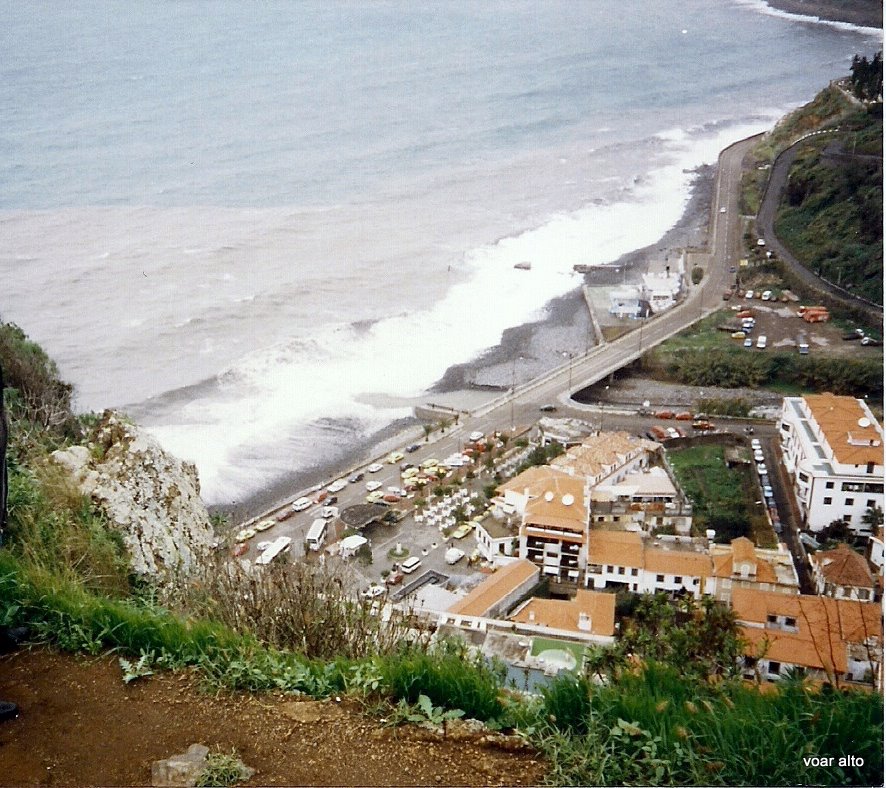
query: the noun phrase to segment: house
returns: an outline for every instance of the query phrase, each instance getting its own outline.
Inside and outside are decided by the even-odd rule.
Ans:
[[[658,443],[623,432],[601,432],[584,439],[580,445],[569,448],[565,453],[551,460],[551,467],[584,480],[592,487],[605,483],[620,483],[628,473],[639,471],[648,466],[660,455],[661,447]]]
[[[541,599],[533,597],[521,605],[509,616],[509,620],[523,625],[521,630],[551,636],[585,640],[600,643],[610,643],[614,642],[615,626],[615,595],[610,593],[602,593],[579,589],[572,600]]]
[[[884,476],[883,441],[882,427],[876,420],[864,400],[826,393],[784,399],[779,426],[785,467],[791,475],[794,493],[802,515],[805,528],[817,532],[836,520],[842,520],[857,534],[870,534],[870,526],[862,521],[866,511],[874,507],[883,508]]]
[[[591,531],[588,537],[587,556],[587,566],[585,578],[585,587],[596,589],[612,588],[640,592],[641,588],[640,574],[643,569],[645,548],[643,536],[637,532],[619,531],[605,531],[596,529]]]
[[[696,598],[711,591],[710,579],[712,572],[711,560],[702,541],[682,537],[666,536],[650,539],[637,532],[595,529],[589,534],[587,571],[585,577],[585,587],[597,589],[622,589],[636,593],[688,593]]]
[[[742,637],[746,641],[743,668],[744,677],[758,680],[775,681],[791,672],[803,674],[817,681],[827,681],[838,686],[849,684],[882,687],[882,642],[883,628],[881,607],[874,603],[805,595],[789,595],[776,592],[741,588],[733,590],[732,605]]]
[[[846,545],[841,543],[836,549],[820,551],[809,556],[816,593],[838,599],[874,601],[876,584],[866,559]]]
[[[799,582],[791,554],[783,543],[776,549],[757,548],[746,536],[734,539],[727,545],[712,544],[710,548],[713,570],[713,595],[717,600],[728,603],[735,588],[747,588],[791,594],[799,594]]]
[[[611,481],[599,484],[592,490],[590,498],[591,505],[590,522],[593,527],[614,525],[629,530],[643,531],[649,533],[656,529],[667,529],[679,534],[689,534],[692,522],[692,507],[682,494],[666,469],[659,466],[644,466],[639,470],[628,472]]]
[[[634,286],[622,286],[609,292],[609,313],[620,318],[629,318],[648,317],[651,310],[642,288]]]
[[[517,556],[519,552],[519,528],[513,517],[502,514],[498,517],[485,517],[482,521],[478,522],[474,533],[477,545],[477,549],[484,560],[494,564]]]
[[[662,272],[648,273],[643,275],[643,295],[654,313],[659,313],[673,307],[679,299],[683,288],[683,279],[682,270],[671,271],[669,266]]]

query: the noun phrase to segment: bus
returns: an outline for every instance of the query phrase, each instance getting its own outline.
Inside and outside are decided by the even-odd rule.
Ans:
[[[276,557],[290,548],[292,539],[290,537],[282,536],[272,541],[259,556],[255,560],[256,565],[266,565],[271,563]]]
[[[306,538],[306,545],[309,550],[315,551],[319,551],[324,543],[329,522],[325,519],[315,519],[309,529]]]

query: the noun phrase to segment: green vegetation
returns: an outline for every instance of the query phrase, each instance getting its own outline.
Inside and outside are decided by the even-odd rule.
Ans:
[[[854,95],[858,98],[865,101],[876,101],[882,96],[883,80],[883,65],[882,52],[878,52],[869,62],[866,56],[855,56],[852,60],[850,82]]]
[[[693,525],[701,532],[707,529],[716,530],[718,542],[724,543],[741,536],[747,536],[759,542],[767,532],[764,513],[752,508],[757,494],[752,473],[749,468],[741,466],[731,467],[727,465],[723,446],[718,444],[676,450],[668,453],[668,460],[682,488],[693,503]]]
[[[699,347],[701,340],[686,340],[681,336],[664,343],[644,357],[644,370],[658,378],[696,386],[718,386],[726,388],[788,386],[805,391],[829,391],[838,394],[881,399],[883,392],[883,357],[855,358],[827,356],[804,356],[785,352],[749,353],[738,347]]]
[[[758,212],[769,173],[769,169],[779,154],[803,135],[837,123],[841,117],[854,111],[853,103],[839,88],[829,85],[810,102],[786,116],[767,134],[749,155],[751,165],[743,172],[741,190],[741,210],[743,214],[754,215]]]
[[[871,139],[882,140],[882,104],[868,111],[860,111],[844,121],[840,140],[825,148],[811,147],[798,156],[791,170],[783,201],[776,220],[776,230],[780,238],[805,265],[823,277],[877,303],[883,303],[883,238],[882,143],[870,154],[860,154],[857,148],[871,149]]]
[[[232,786],[247,780],[249,776],[236,752],[235,750],[230,753],[212,752],[207,755],[206,767],[195,783],[198,788],[214,788],[218,786]]]

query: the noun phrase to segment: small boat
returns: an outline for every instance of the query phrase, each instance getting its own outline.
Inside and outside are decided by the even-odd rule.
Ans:
[[[514,265],[514,268],[520,270],[531,270],[531,263],[526,261],[520,262]]]

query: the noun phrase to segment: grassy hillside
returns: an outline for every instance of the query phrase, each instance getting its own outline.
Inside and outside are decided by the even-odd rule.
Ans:
[[[776,221],[776,230],[781,240],[812,270],[829,280],[877,303],[883,302],[883,229],[882,104],[876,104],[868,111],[858,111],[841,124],[843,129],[826,144],[812,147],[800,154],[791,170],[789,181]]]

